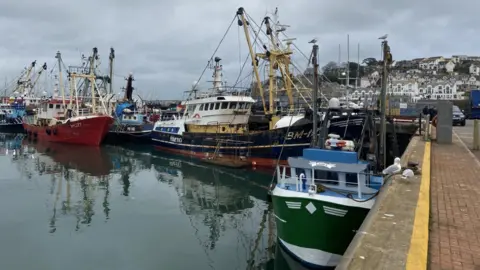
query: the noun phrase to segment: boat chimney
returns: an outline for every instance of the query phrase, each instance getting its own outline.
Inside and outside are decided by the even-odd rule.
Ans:
[[[218,57],[215,57],[214,59],[215,63],[214,70],[213,78],[214,78],[213,82],[213,86],[214,90],[219,91],[223,90],[222,89],[222,66],[220,63],[220,62],[222,59]]]

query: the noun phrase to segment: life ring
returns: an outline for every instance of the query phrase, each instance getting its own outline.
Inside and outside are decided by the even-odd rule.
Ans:
[[[196,119],[200,118],[200,116],[198,113],[194,115],[193,118],[198,118]]]

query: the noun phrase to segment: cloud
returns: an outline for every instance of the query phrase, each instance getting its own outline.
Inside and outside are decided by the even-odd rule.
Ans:
[[[35,60],[39,63],[47,62],[50,70],[55,64],[55,52],[61,51],[65,65],[80,65],[80,54],[88,55],[93,47],[98,47],[104,72],[107,68],[109,49],[112,45],[116,50],[114,87],[117,92],[125,83],[123,79],[129,72],[133,72],[136,78],[135,85],[141,95],[163,99],[181,98],[183,91],[190,89],[192,82],[198,79],[239,7],[243,6],[248,15],[260,24],[267,11],[273,11],[275,7],[279,7],[280,23],[291,25],[288,31],[289,36],[296,38],[295,44],[308,56],[312,47],[308,43],[314,36],[319,39],[321,64],[338,60],[338,47],[341,43],[341,58],[346,61],[347,33],[350,37],[350,60],[357,61],[357,44],[360,43],[360,60],[369,57],[380,57],[380,43],[377,38],[388,32],[394,59],[405,59],[441,55],[448,56],[454,54],[477,54],[478,33],[475,13],[480,7],[480,2],[471,0],[450,1],[376,0],[350,1],[302,0],[293,1],[253,0],[242,1],[228,0],[182,1],[144,0],[130,1],[106,0],[100,1],[86,0],[77,2],[54,0],[18,0],[0,2],[0,74],[6,76],[9,81],[14,80],[25,66]],[[225,77],[230,83],[236,81],[238,72],[248,53],[243,31],[235,20],[216,55],[223,59]],[[207,70],[201,80],[202,88],[208,88],[207,80],[211,80],[211,71]],[[294,59],[305,64],[303,56],[296,55]]]

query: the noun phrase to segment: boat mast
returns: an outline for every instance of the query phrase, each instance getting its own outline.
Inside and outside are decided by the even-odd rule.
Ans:
[[[313,101],[313,131],[312,129],[313,134],[311,144],[313,147],[317,147],[318,141],[317,143],[317,139],[318,109],[318,105],[317,101],[318,97],[317,98],[318,92],[318,65],[319,67],[318,60],[318,46],[319,45],[315,44],[316,41],[314,40],[314,46],[313,44],[312,55],[312,62],[314,70],[314,80]]]
[[[62,100],[63,108],[65,108],[65,97],[63,81],[62,70],[62,65],[61,54],[58,50],[55,58],[56,58],[58,62],[59,80],[60,89],[62,94]]]
[[[244,8],[240,7],[237,12],[237,16],[239,17],[239,22],[238,20],[239,25],[243,27],[249,50],[256,79],[260,94],[261,95],[263,108],[265,113],[267,113],[267,111],[264,96],[263,88],[258,69],[258,62],[256,54],[253,49],[250,38],[249,32],[247,26],[248,28],[249,23],[246,19],[245,17]]]
[[[94,70],[95,72],[95,60],[97,59],[98,55],[98,50],[95,46],[93,49],[93,51],[92,60],[90,68],[89,79],[91,83],[91,88],[92,108],[92,113],[96,114],[96,96],[95,92],[96,86]]]
[[[112,94],[113,92],[113,67],[115,55],[114,47],[110,48],[109,63],[109,94]]]
[[[222,91],[223,82],[222,79],[222,65],[220,65],[221,58],[219,57],[215,57],[214,59],[215,63],[214,68],[214,74],[213,87],[214,91],[218,92]]]
[[[388,74],[388,67],[392,60],[392,56],[390,52],[390,48],[386,39],[386,36],[381,37],[382,41],[383,63],[382,84],[380,96],[380,103],[381,107],[380,114],[381,119],[380,136],[380,147],[381,161],[384,168],[386,165],[386,145],[385,147],[386,141],[386,93]]]
[[[274,103],[273,96],[274,80],[276,80],[276,70],[278,69],[281,73],[285,88],[289,101],[290,109],[294,109],[293,96],[291,89],[292,85],[292,80],[290,76],[290,54],[292,54],[291,46],[293,39],[286,39],[287,48],[283,51],[277,37],[279,32],[285,31],[287,27],[282,27],[278,28],[277,21],[273,22],[275,23],[275,32],[272,27],[271,20],[268,16],[263,19],[266,26],[266,34],[269,36],[271,44],[271,48],[267,48],[264,45],[265,53],[258,53],[257,56],[260,57],[269,62],[269,105],[270,114],[274,114]],[[276,9],[274,16],[275,20],[278,20],[278,9]]]

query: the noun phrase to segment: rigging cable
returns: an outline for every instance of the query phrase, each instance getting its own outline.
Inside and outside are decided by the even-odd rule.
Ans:
[[[237,18],[237,14],[235,14],[231,22],[223,36],[220,41],[218,45],[214,51],[207,64],[192,89],[196,89],[196,88],[198,85],[205,72],[210,65],[211,61],[214,57],[224,40],[228,33],[236,18]],[[191,93],[193,93],[192,91],[189,95],[190,98]]]
[[[250,56],[250,54],[249,52],[241,68],[240,72],[234,85],[234,87],[236,86],[239,81],[240,77],[245,66]],[[256,45],[257,41],[257,40],[259,37],[259,33],[255,33],[255,38],[252,44],[254,46]],[[263,26],[263,20],[262,23],[260,27]]]

